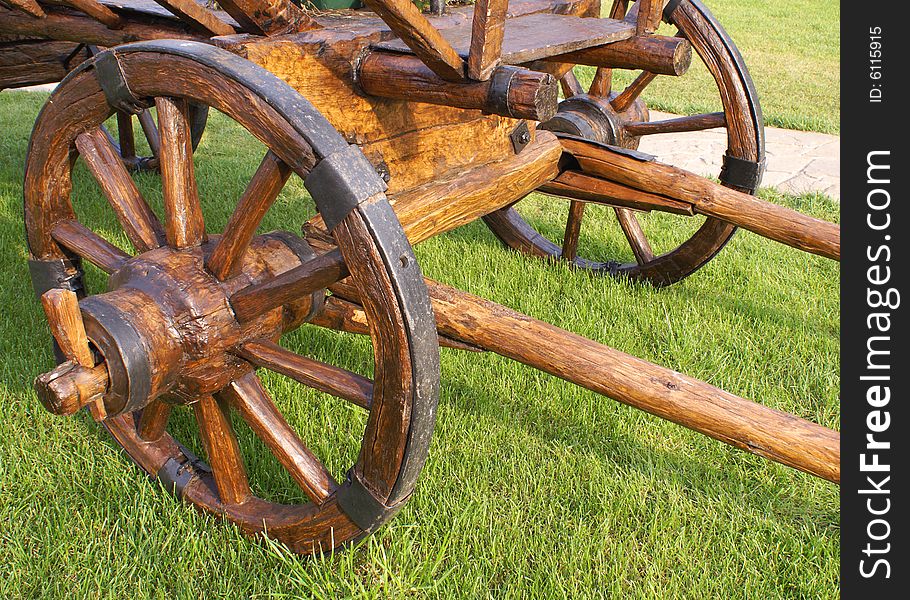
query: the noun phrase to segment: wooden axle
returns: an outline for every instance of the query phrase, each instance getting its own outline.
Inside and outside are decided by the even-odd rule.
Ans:
[[[840,229],[838,225],[808,216],[788,208],[760,200],[754,196],[723,186],[684,170],[652,160],[644,160],[601,144],[596,144],[573,138],[561,138],[564,149],[575,159],[583,173],[610,181],[632,189],[690,204],[696,213],[720,219],[786,245],[835,260],[840,260]],[[577,188],[577,195],[568,184],[560,187],[561,195],[589,199],[594,192],[589,186]],[[606,196],[605,203],[611,203]]]
[[[489,80],[474,82],[451,82],[437,75],[416,56],[383,52],[372,52],[361,60],[357,80],[362,90],[369,95],[470,109],[478,109],[484,112],[508,117],[538,121],[547,121],[555,115],[558,102],[558,83],[552,75],[511,66],[502,66],[495,69]]]
[[[551,62],[577,64],[608,68],[641,70],[663,75],[680,76],[686,73],[691,64],[692,48],[688,40],[682,38],[653,35],[637,36],[608,44],[584,49],[544,59]]]

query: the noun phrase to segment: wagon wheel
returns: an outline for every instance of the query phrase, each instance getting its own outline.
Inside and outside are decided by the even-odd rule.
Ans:
[[[586,94],[572,71],[567,71],[561,82],[566,100],[560,104],[560,112],[554,121],[541,126],[632,149],[637,148],[641,136],[724,127],[727,131],[726,167],[719,177],[724,184],[752,194],[757,187],[764,156],[764,140],[761,112],[752,82],[738,50],[712,14],[697,0],[680,0],[667,3],[663,18],[678,29],[678,36],[686,38],[715,80],[723,109],[721,113],[704,114],[673,120],[649,122],[649,112],[639,96],[658,75],[642,71],[627,88],[618,93],[611,90],[612,70],[599,67]],[[634,212],[623,208],[614,208],[615,216],[637,262],[625,262],[577,255],[585,207],[582,201],[571,201],[563,242],[559,245],[548,239],[527,222],[513,205],[492,213],[484,218],[491,230],[509,247],[539,257],[569,261],[574,267],[598,273],[628,276],[662,286],[681,280],[711,259],[730,239],[737,228],[720,220],[709,218],[685,241],[660,253],[653,250]],[[610,17],[622,19],[628,3],[623,0],[615,0]]]
[[[26,161],[25,213],[32,277],[67,362],[36,380],[40,398],[62,415],[86,403],[135,462],[191,504],[231,520],[248,533],[265,532],[300,553],[332,549],[370,533],[395,513],[410,495],[424,463],[435,418],[439,371],[435,325],[423,278],[398,221],[382,192],[382,181],[356,147],[349,147],[323,117],[287,84],[252,63],[206,44],[162,41],[120,46],[104,56],[119,67],[132,97],[158,106],[165,219],[161,223],[138,191],[99,126],[114,112],[101,88],[102,61],[87,62],[63,81],[37,120]],[[286,350],[273,342],[320,311],[327,283],[342,273],[314,282],[312,291],[277,308],[238,316],[229,304],[232,293],[256,284],[271,284],[281,273],[312,273],[320,259],[303,239],[285,232],[255,236],[258,225],[292,172],[304,178],[325,220],[336,223],[332,235],[346,267],[363,300],[374,356],[373,380]],[[236,122],[269,148],[221,235],[206,234],[188,144],[188,102],[212,107]],[[269,368],[309,386],[353,402],[369,411],[358,459],[344,478],[334,478],[277,409],[254,370],[256,366]],[[301,504],[278,504],[253,495],[229,414],[233,411],[245,421],[310,500]],[[81,224],[70,201],[72,166],[77,153],[84,159],[136,251],[133,257]],[[169,417],[183,406],[192,407],[208,465],[196,458],[170,434]],[[106,293],[86,296],[80,265],[85,259],[109,274]],[[356,186],[343,175],[356,174]]]

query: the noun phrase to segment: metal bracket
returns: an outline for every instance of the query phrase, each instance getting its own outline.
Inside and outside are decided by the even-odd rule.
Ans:
[[[672,15],[680,4],[681,4],[682,0],[670,0],[665,6],[663,10],[662,17],[665,22],[670,23],[672,18]]]
[[[726,153],[723,158],[723,164],[719,178],[722,183],[727,184],[754,194],[758,187],[762,179],[766,165],[766,161],[764,158],[758,162],[734,157]]]
[[[119,111],[131,114],[138,114],[149,107],[132,93],[129,87],[116,54],[112,51],[105,51],[95,56],[93,63],[95,76],[103,91],[109,105]]]
[[[388,187],[358,146],[349,145],[344,149],[325,157],[309,172],[304,181],[304,185],[313,198],[329,232],[353,210],[364,201],[384,192]]]
[[[524,148],[530,144],[531,140],[531,134],[526,121],[522,120],[512,131],[509,136],[515,153],[519,154]]]
[[[84,296],[84,273],[78,260],[63,259],[45,260],[29,259],[28,264],[35,294],[39,298],[50,289],[67,289],[73,291],[80,297]]]
[[[155,476],[167,491],[182,499],[184,491],[189,484],[202,473],[211,473],[211,469],[195,455],[185,448],[180,446],[182,452],[187,459],[184,463],[172,457],[167,460],[158,471]]]
[[[512,112],[508,104],[509,90],[513,79],[518,69],[508,66],[502,66],[495,69],[491,76],[487,96],[487,103],[492,110],[489,112],[505,116],[511,116]]]
[[[364,484],[359,477],[354,469],[348,472],[346,481],[336,491],[338,505],[353,522],[366,532],[371,532],[388,520],[405,504],[409,497],[407,496],[391,506],[386,505],[382,500],[376,498]]]

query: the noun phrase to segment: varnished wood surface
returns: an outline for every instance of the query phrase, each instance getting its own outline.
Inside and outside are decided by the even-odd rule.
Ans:
[[[467,63],[468,67],[468,76],[472,79],[481,81],[489,79],[495,67],[501,64],[501,53],[505,30],[505,23],[508,7],[508,0],[479,0],[475,3],[469,52]]]

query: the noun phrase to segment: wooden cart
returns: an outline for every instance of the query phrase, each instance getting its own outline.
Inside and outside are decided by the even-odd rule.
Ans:
[[[764,164],[762,118],[750,78],[735,45],[699,0],[616,0],[604,19],[598,0],[490,0],[425,14],[407,0],[365,0],[368,10],[309,12],[286,0],[219,0],[220,11],[188,0],[0,0],[0,88],[62,80],[37,119],[26,160],[25,215],[32,279],[54,333],[60,365],[35,381],[39,399],[54,414],[71,414],[86,406],[140,466],[190,503],[231,520],[250,533],[265,531],[300,553],[335,548],[370,533],[391,517],[411,495],[427,455],[439,390],[438,345],[501,354],[735,446],[838,483],[840,438],[836,432],[744,399],[423,277],[410,246],[479,218],[510,248],[585,270],[668,285],[690,274],[717,254],[739,226],[802,250],[839,260],[839,227],[754,198]],[[358,459],[338,482],[289,427],[254,371],[269,369],[370,411]],[[207,233],[192,158],[212,107],[262,141],[268,149],[221,234]],[[723,127],[728,135],[719,185],[636,151],[642,136]],[[282,349],[278,337],[304,323],[370,336],[375,358],[373,379]],[[279,505],[254,496],[228,413],[233,408],[252,428],[311,500],[303,505]],[[656,78],[683,78],[694,58],[704,64],[716,83],[719,112],[652,121],[640,94]],[[129,254],[80,222],[70,197],[72,168],[78,158],[87,165],[134,249]],[[611,206],[636,259],[632,262],[578,254],[584,208],[589,202]],[[261,220],[292,175],[301,177],[319,212],[297,232],[256,233]],[[535,189],[571,201],[562,243],[535,229],[514,206]],[[639,211],[660,211],[680,219],[707,218],[686,240],[655,250],[635,217]],[[192,406],[207,456],[203,463],[168,433],[169,415],[180,405]],[[159,220],[134,182],[133,171],[160,172],[164,218]],[[86,290],[83,261],[108,273],[107,290]],[[612,90],[614,70],[641,70],[623,90]],[[572,72],[575,64],[597,67],[587,91]],[[676,28],[673,38],[655,33],[662,20]],[[115,116],[116,137],[103,124]]]

